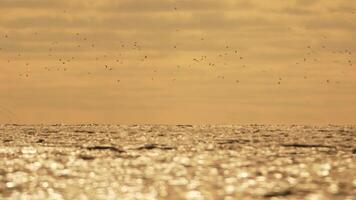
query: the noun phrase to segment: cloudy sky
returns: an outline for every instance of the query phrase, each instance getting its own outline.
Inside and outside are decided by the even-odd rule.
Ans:
[[[252,0],[63,0],[0,0],[0,123],[118,123],[122,124],[145,123],[175,124],[182,123],[204,124],[285,123],[292,124],[356,123],[356,13],[356,1],[344,0],[274,0],[268,1]]]

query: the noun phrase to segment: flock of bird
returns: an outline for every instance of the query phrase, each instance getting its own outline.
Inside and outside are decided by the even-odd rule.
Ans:
[[[248,66],[246,59],[239,50],[229,45],[226,45],[220,48],[221,50],[213,57],[206,55],[202,55],[198,57],[192,57],[191,60],[186,61],[188,69],[194,66],[205,66],[208,68],[219,70],[219,66],[232,65],[244,68]],[[149,63],[150,56],[145,54],[144,47],[141,43],[137,41],[123,43],[122,41],[116,48],[122,50],[122,53],[115,57],[105,53],[101,55],[98,53],[94,58],[95,61],[102,61],[102,63],[98,64],[102,70],[109,72],[116,70],[118,70],[118,65],[124,65],[125,61],[121,54],[125,53],[127,50],[139,52],[138,53],[137,61]],[[306,45],[305,50],[305,57],[299,59],[294,65],[308,65],[308,62],[316,63],[320,61],[317,56],[321,51],[336,54],[343,55],[346,60],[346,65],[353,67],[352,51],[348,49],[339,50],[331,49],[327,46],[327,37],[323,35],[321,45],[317,46]],[[57,41],[53,41],[49,43],[48,49],[45,50],[47,58],[53,61],[52,65],[43,66],[43,70],[49,72],[58,71],[66,72],[70,70],[73,62],[78,61],[79,54],[72,54],[78,56],[63,56],[60,52],[56,52],[56,48],[61,44]],[[72,34],[74,46],[70,47],[78,52],[93,51],[100,52],[100,49],[96,49],[98,41],[90,40],[85,34],[77,32]],[[32,66],[30,61],[26,61],[25,64],[27,71],[17,75],[28,78],[31,77],[31,72],[30,67]],[[16,55],[12,54],[11,58],[7,58],[8,63],[16,61],[24,55],[23,51],[18,51]],[[13,41],[15,38],[8,34],[3,34],[3,40]],[[199,41],[204,44],[209,45],[209,40],[202,36]],[[173,44],[170,51],[179,51],[179,44]],[[280,85],[284,79],[280,76],[275,83]],[[34,37],[41,37],[41,33],[33,32]],[[225,75],[223,74],[216,77],[218,79],[225,79]],[[0,46],[0,52],[6,52],[6,48]],[[118,78],[114,81],[118,84],[122,82],[120,78]],[[92,75],[96,72],[87,71],[86,75]],[[236,78],[233,82],[238,84],[242,82]],[[177,70],[181,69],[183,65],[176,65]],[[328,84],[332,82],[330,79],[324,80]],[[178,78],[172,78],[171,81],[175,82]],[[230,60],[234,60],[233,64],[229,65]],[[174,11],[177,11],[178,7],[174,7]],[[157,69],[152,71],[157,74]],[[154,77],[149,78],[154,81]],[[307,79],[306,75],[302,78]],[[181,30],[177,29],[175,30],[178,32]]]
[[[46,53],[48,59],[51,59],[53,64],[43,67],[43,71],[44,70],[48,72],[62,71],[66,71],[70,68],[70,64],[75,61],[76,61],[76,57],[72,56],[70,57],[60,56],[61,52],[56,53],[55,50],[59,43],[58,41],[54,41],[50,43]],[[98,55],[95,56],[95,61],[103,60],[102,69],[106,71],[112,71],[118,68],[112,64],[111,60],[115,60],[114,61],[116,65],[124,65],[124,58],[121,57],[123,53],[120,53],[118,57],[113,58],[112,56],[110,59],[108,54]],[[79,43],[81,44],[76,44],[71,48],[77,48],[77,51],[80,52],[86,51],[90,48],[95,49],[96,46],[94,41],[89,41],[87,37],[83,36],[82,38],[80,33],[74,33],[75,38],[74,42],[83,41],[87,44]],[[203,56],[191,58],[191,63],[187,66],[192,68],[192,65],[202,65],[206,64],[210,67],[216,67],[219,61],[213,59],[209,60],[208,56]],[[229,46],[225,46],[226,51],[218,54],[215,58],[221,58],[220,64],[227,65],[227,63],[223,62],[223,58],[229,55],[235,54],[241,60],[243,60],[243,57],[239,55],[238,50],[228,50],[231,48]],[[135,50],[139,52],[142,52],[143,47],[136,41],[129,43],[122,43],[116,48],[128,48],[125,50]],[[12,58],[7,58],[7,62],[10,63],[18,61],[20,57],[24,55],[23,51],[19,51],[21,52],[16,53],[16,56],[11,55]],[[25,64],[28,70],[27,72],[17,74],[21,77],[30,77],[31,75],[29,68],[32,66],[30,61],[26,61]],[[150,59],[148,55],[141,55],[136,59],[139,61],[144,62]],[[7,33],[3,36],[6,40],[17,39],[15,38],[11,38]],[[173,45],[172,48],[174,50],[179,50],[178,45]],[[37,37],[41,37],[41,35],[36,32],[33,34]],[[0,48],[0,51],[6,52],[6,48]],[[183,66],[179,65],[176,65],[177,69],[179,69]],[[92,72],[88,71],[87,74],[92,76]],[[219,76],[216,77],[219,78],[224,79],[224,76]],[[205,39],[201,37],[201,41],[205,41]],[[171,80],[175,82],[176,78],[173,78]],[[119,83],[121,82],[119,79],[115,81]],[[157,73],[157,70],[153,70],[154,73]],[[242,67],[246,67],[245,63]],[[154,80],[153,76],[150,80]],[[107,63],[104,63],[106,59]]]

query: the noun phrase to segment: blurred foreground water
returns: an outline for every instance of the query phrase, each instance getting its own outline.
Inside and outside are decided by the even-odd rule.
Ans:
[[[356,200],[356,126],[285,126],[264,125],[224,126],[202,126],[180,125],[176,126],[144,125],[134,125],[130,126],[112,125],[0,125],[0,199],[106,199],[186,199],[190,200],[211,199],[305,199],[309,200],[336,199]]]

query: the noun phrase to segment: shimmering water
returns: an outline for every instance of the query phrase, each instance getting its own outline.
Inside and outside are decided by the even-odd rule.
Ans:
[[[212,199],[305,199],[313,200],[322,199],[356,199],[356,173],[355,142],[356,130],[354,126],[269,126],[261,125],[239,126],[156,126],[145,125],[135,126],[101,125],[56,125],[50,126],[38,125],[34,126],[0,125],[0,188],[0,199],[149,199],[187,199],[191,200]]]

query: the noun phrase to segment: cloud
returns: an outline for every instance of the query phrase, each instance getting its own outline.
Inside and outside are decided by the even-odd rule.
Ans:
[[[321,0],[296,0],[295,6],[308,7],[314,6],[315,5],[321,2]]]
[[[70,3],[69,1],[51,0],[52,1],[42,0],[1,0],[0,3],[0,8],[3,9],[48,9],[55,8],[53,9],[64,8],[71,4]]]
[[[0,105],[13,105],[12,110],[19,116],[26,111],[26,119],[45,120],[39,113],[60,113],[57,119],[67,119],[60,109],[74,110],[72,119],[84,117],[87,110],[92,111],[90,119],[103,120],[131,116],[130,120],[145,121],[152,115],[159,121],[165,120],[167,115],[170,120],[187,118],[198,121],[200,117],[213,121],[229,113],[229,120],[238,119],[237,114],[247,119],[259,119],[263,116],[275,119],[264,119],[268,123],[286,115],[292,121],[294,116],[306,117],[305,111],[313,112],[313,119],[322,119],[329,110],[346,110],[354,96],[351,91],[355,83],[356,72],[347,64],[354,61],[355,42],[353,37],[356,31],[353,10],[356,6],[356,2],[344,0],[296,0],[292,1],[276,0],[271,1],[249,0],[177,0],[75,0],[0,0],[0,10],[3,14],[0,19],[0,64],[3,68],[0,81]],[[253,110],[267,109],[270,114],[257,116],[253,114]],[[191,115],[183,114],[187,107],[195,113]],[[335,53],[346,49],[350,50],[353,54]],[[61,66],[67,66],[67,71],[55,70]],[[113,67],[113,71],[106,71],[105,64]],[[30,73],[30,78],[21,77],[21,73]],[[59,59],[67,60],[76,57],[64,65]],[[54,69],[47,72],[44,67]],[[283,115],[283,110],[291,113]]]

